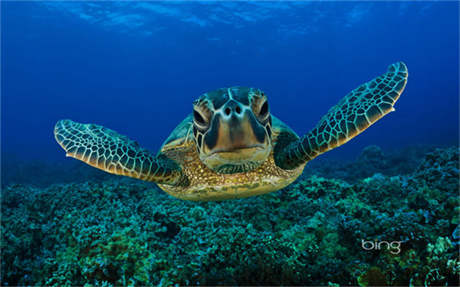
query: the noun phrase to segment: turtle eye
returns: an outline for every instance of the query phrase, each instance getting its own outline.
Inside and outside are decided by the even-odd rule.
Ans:
[[[206,120],[203,117],[198,111],[194,110],[193,113],[194,122],[195,122],[198,127],[202,128],[206,128],[208,124]]]

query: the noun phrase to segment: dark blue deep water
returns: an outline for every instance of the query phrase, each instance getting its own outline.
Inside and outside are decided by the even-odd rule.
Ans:
[[[460,242],[459,163],[459,3],[455,1],[434,2],[294,1],[202,1],[98,2],[82,1],[1,1],[1,160],[2,192],[1,285],[107,286],[240,285],[370,285],[458,286],[460,274],[458,252]],[[333,105],[358,86],[386,72],[388,65],[400,61],[407,65],[409,73],[407,85],[393,111],[347,144],[321,156],[310,164],[298,181],[287,188],[267,195],[222,202],[198,203],[178,200],[161,192],[152,184],[109,175],[68,157],[54,139],[53,127],[60,118],[103,125],[129,137],[155,153],[170,133],[192,110],[192,102],[202,94],[221,87],[246,86],[260,88],[268,96],[271,113],[281,119],[300,135],[306,134]],[[395,246],[377,248],[381,242]]]
[[[133,3],[116,2],[20,3],[7,2],[2,4],[2,154],[45,160],[63,159],[63,152],[54,141],[52,130],[56,121],[65,118],[104,125],[137,140],[146,147],[156,151],[172,130],[191,110],[193,100],[203,93],[217,88],[238,85],[261,88],[268,95],[272,113],[286,122],[299,134],[303,134],[313,127],[322,115],[351,90],[386,71],[388,64],[403,60],[409,68],[409,80],[405,91],[392,114],[336,152],[356,156],[361,149],[370,144],[377,144],[385,149],[417,144],[456,145],[458,141],[458,61],[458,3],[450,2],[391,3],[367,2],[285,2],[214,2],[192,3],[137,2]]]

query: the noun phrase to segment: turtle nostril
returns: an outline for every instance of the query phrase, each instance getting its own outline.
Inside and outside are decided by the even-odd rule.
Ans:
[[[237,114],[240,114],[241,113],[241,109],[238,105],[236,108],[237,109],[235,109]]]
[[[225,112],[226,115],[229,115],[231,113],[231,109],[228,107],[227,107],[224,112]]]

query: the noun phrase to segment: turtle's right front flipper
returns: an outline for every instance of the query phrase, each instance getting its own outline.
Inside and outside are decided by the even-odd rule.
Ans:
[[[95,124],[82,124],[74,122],[70,120],[59,120],[55,126],[54,133],[56,140],[62,147],[66,151],[66,155],[80,160],[92,166],[110,173],[127,176],[147,181],[152,181],[158,183],[174,185],[188,185],[188,180],[177,163],[163,155],[156,156],[152,155],[149,151],[139,146],[137,142],[130,140],[128,137],[121,135],[114,131]]]
[[[276,164],[284,169],[292,169],[304,164],[319,155],[327,151],[342,145],[362,132],[384,116],[394,110],[393,106],[399,98],[405,87],[408,76],[408,71],[406,66],[402,61],[389,66],[388,71],[384,74],[360,86],[352,91],[339,102],[336,106],[332,107],[313,129],[301,138],[281,146],[282,150],[276,154],[275,159]]]

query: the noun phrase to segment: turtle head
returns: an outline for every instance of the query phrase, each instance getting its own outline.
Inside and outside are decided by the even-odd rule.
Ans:
[[[193,103],[193,131],[200,159],[209,168],[220,173],[233,173],[249,171],[257,167],[267,159],[272,149],[271,130],[271,118],[267,98],[261,90],[251,88],[233,87],[212,91],[204,94]]]

